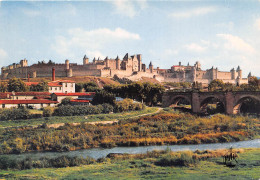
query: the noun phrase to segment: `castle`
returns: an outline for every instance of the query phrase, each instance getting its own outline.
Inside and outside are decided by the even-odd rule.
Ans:
[[[170,69],[166,69],[154,68],[151,61],[148,68],[142,62],[142,55],[138,54],[130,56],[127,53],[122,60],[118,56],[114,59],[109,59],[107,56],[104,60],[94,58],[91,63],[86,55],[83,58],[83,64],[71,63],[66,59],[64,64],[57,64],[50,61],[47,63],[41,62],[28,66],[28,61],[25,59],[21,60],[19,64],[14,63],[6,67],[1,67],[1,79],[9,79],[13,77],[22,78],[33,77],[31,78],[42,77],[52,77],[52,68],[55,68],[56,72],[56,77],[88,76],[111,77],[115,75],[121,78],[125,77],[131,80],[137,80],[143,77],[155,78],[159,81],[164,82],[198,82],[203,84],[207,84],[216,79],[222,79],[225,83],[228,82],[234,84],[239,84],[248,83],[248,78],[242,78],[242,71],[238,65],[236,71],[234,68],[230,70],[230,72],[219,71],[218,68],[213,68],[206,70],[201,70],[201,64],[197,61],[194,65],[190,65],[184,66],[179,61],[179,65],[173,65]],[[251,73],[247,76],[250,77]]]
[[[142,72],[145,74],[149,73],[151,77],[157,73],[151,69],[147,69],[145,64],[142,63],[142,59],[141,54],[130,56],[129,57],[128,52],[121,61],[118,56],[114,59],[110,59],[107,57],[103,60],[94,58],[92,62],[89,62],[89,58],[85,55],[83,59],[83,64],[81,65],[74,63],[70,63],[69,60],[65,60],[65,64],[57,64],[52,62],[46,63],[42,62],[38,62],[38,64],[34,64],[28,67],[28,61],[25,59],[20,61],[19,65],[15,63],[6,67],[1,67],[1,79],[8,79],[13,77],[22,78],[27,78],[29,74],[29,76],[33,78],[40,77],[52,77],[52,68],[54,67],[56,71],[56,77],[61,77],[84,76],[93,76],[108,77],[112,77],[117,74],[120,77],[125,77],[130,76],[135,73]]]
[[[216,79],[220,79],[221,80],[225,83],[240,84],[246,84],[248,83],[248,79],[252,76],[250,72],[247,78],[242,78],[242,70],[239,65],[236,70],[233,67],[229,72],[225,71],[220,71],[216,68],[212,67],[212,68],[206,70],[202,70],[200,62],[197,61],[193,66],[189,65],[189,62],[187,66],[182,65],[179,61],[179,65],[175,65],[170,68],[172,69],[169,69],[159,70],[159,74],[164,77],[164,81],[167,82],[198,82],[204,84],[209,84],[212,80]]]

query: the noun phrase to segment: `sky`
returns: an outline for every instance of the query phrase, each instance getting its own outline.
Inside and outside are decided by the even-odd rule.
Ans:
[[[247,77],[249,72],[256,76],[260,76],[260,0],[183,0],[173,1],[141,0],[135,1],[125,0],[103,1],[10,1],[0,0],[0,66],[6,66],[13,63],[17,63],[22,59],[27,58],[29,66],[42,60],[47,61],[51,60],[57,63],[63,63],[67,58],[72,63],[82,64],[82,59],[85,54],[91,59],[101,57],[116,58],[117,54],[122,59],[125,54],[142,54],[143,61],[147,66],[151,60],[154,66],[164,69],[169,69],[172,65],[176,65],[180,62],[185,65],[193,65],[198,60],[201,64],[203,69],[208,69],[213,66],[222,71],[229,71],[239,65],[243,71],[243,77]]]

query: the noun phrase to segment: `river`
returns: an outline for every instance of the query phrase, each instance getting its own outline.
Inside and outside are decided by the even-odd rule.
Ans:
[[[74,156],[91,157],[95,159],[105,157],[110,153],[124,153],[135,154],[146,153],[147,151],[160,150],[164,150],[168,147],[169,148],[173,151],[182,151],[189,150],[193,151],[198,150],[207,150],[224,149],[232,147],[233,148],[260,148],[260,139],[254,139],[256,140],[241,141],[237,142],[223,143],[203,144],[189,145],[173,145],[153,146],[149,146],[129,147],[125,147],[103,148],[93,148],[89,149],[81,150],[66,152],[34,152],[21,154],[17,154],[7,155],[13,157],[11,158],[23,159],[27,157],[29,157],[33,159],[38,159],[42,157],[54,158],[63,155]]]

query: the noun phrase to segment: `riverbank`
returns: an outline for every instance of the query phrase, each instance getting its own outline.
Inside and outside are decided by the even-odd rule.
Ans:
[[[171,164],[167,166],[160,164],[165,156],[170,156],[166,149],[166,154],[151,153],[141,155],[118,157],[102,159],[98,162],[92,164],[73,167],[57,168],[45,168],[25,170],[17,171],[19,170],[2,170],[0,173],[0,178],[7,179],[105,179],[179,179],[259,179],[260,177],[259,173],[260,161],[260,148],[256,149],[239,149],[237,152],[239,157],[237,158],[238,164],[234,167],[229,167],[223,164],[222,156],[224,152],[220,151],[202,151],[204,152],[197,151],[196,154],[201,159],[197,162],[190,162],[186,164],[184,162],[183,166]],[[178,156],[178,154],[170,152],[172,157]],[[188,158],[189,154],[194,155],[189,152],[185,153]]]
[[[163,145],[188,144],[219,143],[241,141],[250,139],[254,139],[259,136],[260,130],[260,119],[241,116],[237,116],[233,117],[219,114],[212,117],[198,117],[187,113],[169,112],[162,112],[158,114],[144,116],[137,118],[132,118],[121,120],[115,124],[90,124],[82,123],[79,125],[68,124],[57,128],[40,127],[36,128],[19,128],[4,130],[0,130],[0,149],[2,154],[17,153],[21,153],[33,151],[51,151],[55,152],[70,151],[81,149],[88,149],[98,147],[108,148],[115,147],[133,147],[140,146]]]

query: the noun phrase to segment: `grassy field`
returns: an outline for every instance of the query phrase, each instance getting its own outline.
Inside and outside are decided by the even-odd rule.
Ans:
[[[163,167],[155,164],[156,158],[146,158],[142,159],[134,157],[135,158],[119,159],[107,159],[103,162],[75,167],[57,168],[49,168],[25,170],[20,171],[12,170],[6,170],[0,171],[0,178],[5,179],[112,179],[177,179],[251,179],[260,179],[260,148],[257,149],[245,149],[243,153],[239,154],[238,165],[234,167],[227,167],[222,162],[222,157],[210,158],[206,160],[202,160],[196,165],[186,167],[170,166]]]
[[[85,122],[104,121],[120,120],[127,119],[132,117],[141,116],[139,115],[154,113],[158,111],[158,108],[154,107],[147,107],[146,109],[139,111],[135,111],[119,113],[109,114],[87,115],[89,116],[68,116],[62,117],[56,116],[45,118],[40,118],[23,120],[9,121],[0,121],[0,128],[8,127],[25,126],[35,126],[40,125],[44,123],[50,124],[63,123],[70,123]]]

